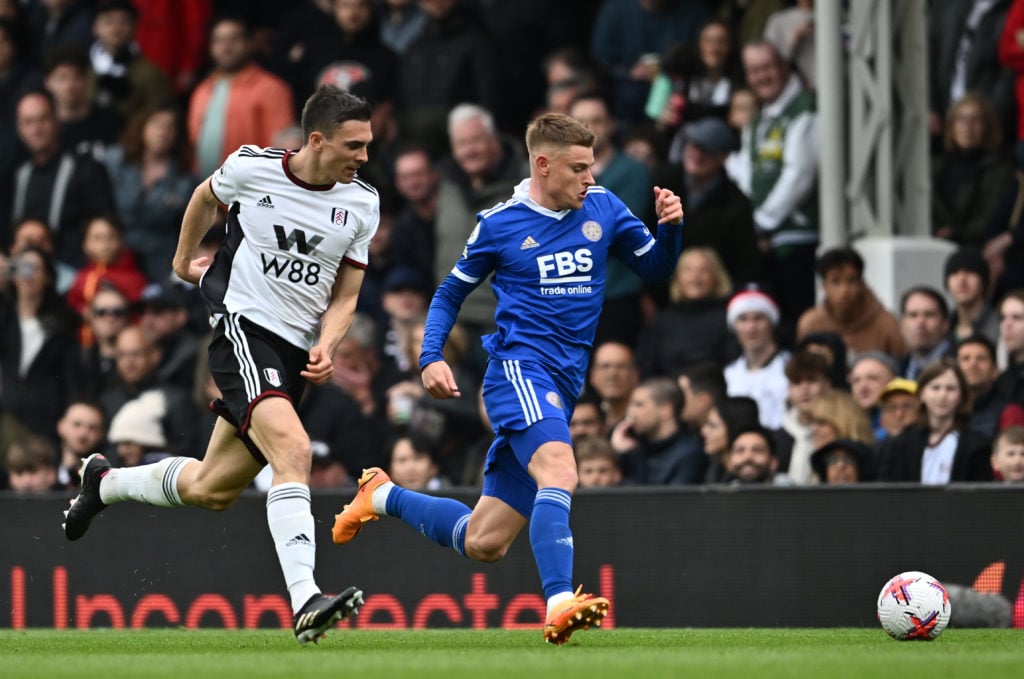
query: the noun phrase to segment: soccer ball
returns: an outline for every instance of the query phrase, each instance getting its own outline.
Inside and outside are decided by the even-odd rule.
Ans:
[[[939,636],[948,624],[951,612],[949,595],[941,583],[930,575],[917,571],[909,571],[898,574],[887,582],[879,594],[877,601],[877,613],[880,624],[889,635],[898,640],[930,640]]]

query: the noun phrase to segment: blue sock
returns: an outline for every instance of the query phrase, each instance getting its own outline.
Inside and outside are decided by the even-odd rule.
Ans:
[[[557,593],[572,592],[573,540],[569,525],[569,516],[571,504],[571,495],[568,491],[558,488],[550,487],[539,490],[536,497],[530,523],[530,540],[545,595],[549,598]]]
[[[465,535],[471,513],[471,509],[464,504],[452,499],[431,496],[395,486],[388,495],[386,503],[386,514],[399,518],[429,539],[444,547],[450,547],[465,557]]]

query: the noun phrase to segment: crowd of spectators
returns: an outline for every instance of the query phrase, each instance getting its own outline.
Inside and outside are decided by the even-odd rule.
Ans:
[[[433,290],[460,255],[478,212],[502,201],[528,172],[521,135],[529,119],[543,111],[567,112],[596,132],[594,176],[655,231],[651,187],[666,186],[684,197],[684,248],[671,280],[652,288],[619,262],[612,262],[585,392],[570,420],[582,485],[810,484],[1024,480],[1024,227],[1024,0],[949,0],[928,14],[929,126],[932,143],[932,236],[955,244],[944,271],[944,290],[915,284],[888,310],[864,279],[864,262],[852,246],[819,251],[813,0],[9,0],[0,0],[0,487],[26,492],[75,489],[80,459],[99,448],[124,466],[172,455],[200,456],[215,419],[207,404],[219,394],[206,366],[207,312],[199,293],[169,270],[183,212],[194,188],[240,145],[301,147],[300,106],[319,83],[331,83],[366,97],[372,105],[374,141],[361,175],[381,192],[381,214],[355,322],[334,357],[332,381],[308,388],[297,409],[313,441],[312,487],[354,484],[364,466],[382,465],[404,486],[430,489],[479,484],[491,434],[478,389],[485,360],[479,338],[493,329],[494,298],[486,282],[467,300],[445,351],[464,396],[440,402],[423,393],[417,367],[426,311]],[[202,242],[205,255],[214,256],[225,233],[217,223]]]

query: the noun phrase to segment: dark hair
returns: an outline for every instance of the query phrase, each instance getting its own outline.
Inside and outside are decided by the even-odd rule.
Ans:
[[[130,119],[121,137],[121,141],[124,152],[124,162],[130,164],[138,163],[142,158],[144,150],[144,128],[151,118],[160,113],[170,113],[174,116],[175,136],[175,141],[170,153],[171,157],[181,170],[186,170],[192,167],[192,151],[185,124],[185,117],[179,107],[171,102],[163,102],[154,105],[144,110]]]
[[[607,414],[603,408],[602,409],[601,399],[591,392],[586,392],[576,401],[575,409],[579,409],[580,406],[592,406],[598,414],[598,417],[602,423],[607,423]]]
[[[658,405],[671,405],[674,420],[678,420],[685,405],[685,398],[684,394],[676,382],[666,377],[654,377],[643,381],[638,388],[644,388],[648,390],[653,401]]]
[[[367,121],[371,119],[371,108],[368,102],[364,99],[330,84],[321,84],[307,100],[302,110],[301,123],[304,138],[303,143],[307,142],[312,132],[317,131],[329,138],[336,128],[349,120]]]
[[[36,315],[45,329],[49,332],[60,332],[68,330],[74,325],[75,319],[74,315],[67,307],[62,296],[56,291],[56,269],[53,257],[45,251],[36,246],[27,246],[17,254],[18,259],[27,254],[34,254],[40,258],[48,281],[37,311]]]
[[[49,77],[59,66],[71,66],[84,76],[87,76],[92,70],[92,66],[90,58],[88,54],[85,50],[75,47],[59,47],[49,52],[44,60],[43,69],[44,77]]]
[[[854,248],[847,246],[828,249],[818,259],[816,265],[816,272],[822,279],[831,270],[844,266],[852,266],[857,272],[858,276],[863,276],[865,263],[860,254]]]
[[[784,370],[786,376],[789,381],[794,383],[819,379],[830,379],[828,364],[824,356],[804,349],[794,352],[786,364]]]
[[[916,285],[906,290],[901,297],[900,304],[901,317],[905,313],[905,309],[907,301],[912,295],[919,294],[924,295],[932,299],[938,307],[941,315],[943,319],[949,319],[949,309],[945,297],[937,290],[931,286],[921,285]]]
[[[701,361],[687,366],[678,374],[688,379],[691,392],[696,393],[708,393],[716,403],[727,394],[727,386],[723,369],[716,363],[712,361]]]
[[[207,38],[207,42],[209,42],[215,29],[223,23],[234,23],[241,27],[244,37],[249,40],[252,36],[252,25],[246,18],[240,15],[230,14],[225,13],[214,16],[210,21],[208,25]]]
[[[730,447],[734,436],[734,432],[759,425],[759,406],[754,398],[746,397],[731,397],[727,396],[717,400],[715,407],[725,426],[727,442]]]
[[[25,31],[19,29],[19,23],[8,18],[0,18],[0,32],[5,34],[12,47],[12,64],[18,64],[27,51],[24,37]],[[20,3],[15,3],[16,7],[21,8]]]
[[[84,227],[82,231],[82,240],[84,241],[88,232],[90,225],[97,221],[104,221],[114,229],[119,236],[123,238],[124,230],[124,223],[117,214],[113,212],[106,211],[91,215],[84,222]]]
[[[609,97],[602,92],[596,91],[584,91],[573,98],[569,105],[569,111],[578,103],[585,101],[593,101],[600,102],[604,107],[609,118],[614,120],[614,108]]]
[[[102,403],[93,397],[79,395],[71,400],[63,410],[62,417],[68,413],[73,406],[83,406],[91,409],[100,414],[101,422],[105,428],[107,419]],[[111,289],[110,287],[106,287],[105,290]]]
[[[770,454],[773,458],[776,457],[776,442],[775,437],[771,431],[759,424],[746,424],[738,428],[735,433],[729,432],[729,448],[730,452],[735,441],[743,434],[752,433],[759,435],[765,440]]]
[[[807,350],[813,353],[819,353],[807,347],[814,345],[827,347],[832,354],[833,360],[828,366],[829,379],[833,387],[844,389],[848,389],[847,375],[848,353],[847,347],[840,334],[830,331],[821,331],[807,334],[798,341],[795,347],[797,351]]]
[[[953,354],[958,356],[960,348],[967,345],[975,344],[983,346],[988,354],[993,363],[997,363],[997,348],[994,342],[986,336],[979,333],[975,333],[956,342],[956,350]]]

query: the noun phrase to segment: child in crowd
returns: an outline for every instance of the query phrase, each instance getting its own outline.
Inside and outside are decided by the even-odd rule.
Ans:
[[[1004,428],[997,436],[994,442],[991,460],[995,478],[1006,482],[1019,483],[1024,482],[1024,427],[1017,425]]]
[[[136,265],[134,254],[123,243],[123,227],[117,219],[109,214],[92,218],[86,226],[82,246],[88,261],[78,272],[67,295],[67,303],[79,316],[91,302],[102,281],[106,281],[115,286],[128,297],[131,302],[137,302],[148,281]]]
[[[19,493],[41,493],[63,489],[57,479],[57,452],[53,443],[39,436],[31,436],[12,442],[7,449],[5,462],[8,472],[10,489]]]
[[[431,452],[417,448],[410,437],[401,437],[396,439],[391,449],[389,471],[391,478],[403,487],[418,490],[436,490],[450,485],[449,481],[439,473],[439,466]]]
[[[608,439],[601,436],[587,435],[580,438],[575,444],[575,453],[580,487],[602,487],[619,485],[622,479],[622,472],[619,457]]]

